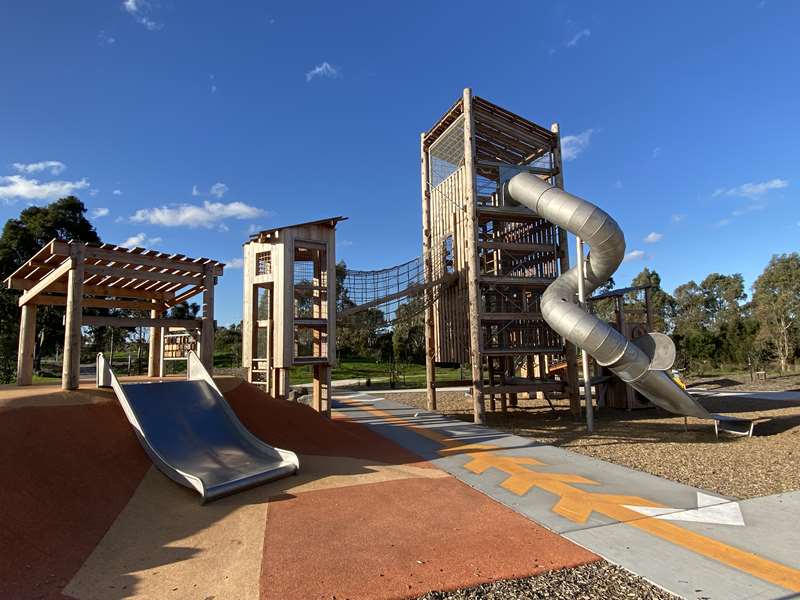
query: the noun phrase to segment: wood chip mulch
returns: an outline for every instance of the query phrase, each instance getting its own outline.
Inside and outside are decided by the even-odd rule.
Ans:
[[[608,562],[602,560],[574,568],[563,569],[528,578],[498,581],[482,585],[478,587],[447,592],[430,592],[417,600],[537,600],[541,599],[562,600],[626,599],[665,600],[673,600],[677,597],[655,586],[644,579]]]

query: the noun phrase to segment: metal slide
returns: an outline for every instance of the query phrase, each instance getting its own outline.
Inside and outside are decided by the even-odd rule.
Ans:
[[[722,415],[711,414],[667,375],[675,359],[675,346],[668,336],[656,333],[631,341],[607,323],[587,312],[574,302],[578,288],[578,273],[576,267],[563,274],[547,287],[541,298],[541,311],[546,322],[562,336],[587,352],[602,366],[606,367],[656,405],[676,414],[714,420],[716,429],[739,435],[752,435],[752,422]],[[584,240],[590,247],[585,273],[586,296],[607,281],[620,265],[625,253],[625,241],[623,233],[613,218],[593,204],[552,185],[531,173],[519,173],[506,182],[505,191],[512,199]]]
[[[271,447],[254,436],[241,423],[196,355],[193,351],[188,356],[186,381],[167,381],[121,384],[110,369],[102,354],[97,357],[97,386],[113,389],[140,442],[156,466],[166,475],[178,483],[196,490],[205,502],[296,473],[299,468],[298,458],[293,452]]]

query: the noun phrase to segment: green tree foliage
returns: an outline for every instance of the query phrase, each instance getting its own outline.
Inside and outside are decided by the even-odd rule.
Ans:
[[[674,336],[682,365],[691,369],[710,366],[717,368],[721,363],[742,365],[754,363],[758,357],[755,336],[759,325],[749,316],[749,307],[745,303],[744,281],[741,274],[725,275],[711,272],[700,284],[690,281],[677,287],[674,294],[675,307]]]
[[[674,301],[671,295],[664,291],[661,287],[661,277],[655,270],[651,271],[649,268],[645,267],[638,275],[633,278],[631,285],[637,287],[650,286],[650,300],[653,319],[653,327],[655,331],[664,332],[671,332],[674,312]]]
[[[100,239],[91,223],[85,218],[86,208],[78,198],[70,195],[46,206],[35,206],[24,209],[18,218],[7,220],[0,237],[0,274],[4,278],[8,276],[53,238],[94,243],[100,243]],[[0,381],[8,382],[13,379],[16,366],[17,342],[19,326],[19,309],[17,305],[18,293],[2,288],[0,292]],[[52,353],[63,344],[63,308],[41,306],[37,311],[37,332],[36,345],[37,369],[41,355]]]
[[[408,363],[425,363],[424,301],[422,297],[416,297],[398,307],[392,336],[393,350],[395,361]]]
[[[753,286],[754,292],[753,298],[754,314],[760,325],[760,338],[775,351],[782,371],[787,370],[789,358],[793,357],[796,346],[798,317],[800,317],[800,254],[793,253],[773,256],[770,262]]]

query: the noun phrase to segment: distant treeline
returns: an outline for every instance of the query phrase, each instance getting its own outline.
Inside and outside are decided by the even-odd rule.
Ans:
[[[783,373],[797,358],[800,342],[800,254],[790,253],[773,256],[753,285],[750,296],[746,292],[742,275],[737,273],[729,275],[711,273],[700,282],[690,281],[678,286],[671,295],[661,288],[661,279],[658,273],[646,268],[633,279],[632,286],[650,285],[655,329],[671,335],[677,347],[677,367],[693,372],[727,367],[763,370],[772,363]]]

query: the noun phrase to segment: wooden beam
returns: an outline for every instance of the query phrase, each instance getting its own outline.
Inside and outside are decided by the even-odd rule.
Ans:
[[[34,304],[27,304],[22,306],[21,313],[18,354],[17,375],[17,385],[22,386],[31,385],[32,382],[35,345],[36,322],[36,315],[37,309]]]
[[[150,333],[148,349],[148,377],[162,377],[161,369],[162,361],[162,327],[155,326],[150,328]],[[150,315],[152,319],[161,318],[162,312],[159,306],[150,310]]]
[[[465,199],[468,221],[467,257],[468,271],[468,318],[469,322],[470,352],[474,422],[480,424],[485,424],[486,420],[483,394],[481,345],[480,340],[481,334],[479,317],[480,303],[480,294],[479,283],[480,267],[477,245],[478,241],[477,190],[476,174],[474,161],[475,157],[475,119],[472,106],[472,94],[470,89],[466,88],[463,93],[464,127],[464,164],[466,175],[466,190]]]
[[[152,271],[103,266],[99,265],[86,266],[85,272],[89,274],[95,274],[110,277],[126,278],[136,280],[146,280],[164,282],[181,283],[189,285],[198,283],[201,279],[197,277]]]
[[[497,321],[520,320],[532,321],[533,320],[542,320],[543,318],[541,312],[499,312],[495,313],[483,312],[479,315],[482,321]]]
[[[213,374],[214,332],[214,297],[215,285],[213,269],[208,268],[203,276],[203,316],[201,322],[200,352],[199,357],[209,374]]]
[[[167,308],[170,308],[183,302],[191,298],[204,291],[204,287],[201,285],[197,285],[184,292],[183,292],[166,303]]]
[[[87,246],[85,250],[86,259],[92,258],[104,261],[153,267],[160,269],[181,270],[200,274],[204,272],[205,264],[189,261],[177,260],[163,254],[152,255],[144,254],[134,254],[128,251],[117,250],[109,248],[102,248]],[[220,276],[224,273],[221,265],[213,265],[214,274]]]
[[[567,388],[570,401],[570,408],[573,415],[577,420],[581,415],[581,403],[578,379],[577,356],[576,347],[565,338],[564,354],[567,364]],[[553,148],[553,164],[558,170],[558,174],[553,178],[556,186],[563,189],[564,185],[560,131],[558,123],[552,123],[551,130],[555,137]],[[570,269],[570,262],[568,246],[568,236],[565,228],[559,227],[558,232],[559,262],[559,270],[562,275]]]
[[[556,254],[557,246],[550,244],[539,244],[517,243],[513,243],[494,241],[485,241],[479,243],[479,247],[486,249],[525,253],[544,252]]]
[[[420,138],[421,169],[422,223],[424,280],[425,284],[433,280],[433,274],[431,244],[431,201],[429,185],[430,173],[428,155],[425,145],[426,134],[422,132]],[[435,384],[435,356],[436,352],[434,318],[434,296],[432,288],[425,288],[425,313],[424,317],[426,360],[426,408],[430,411],[435,411],[437,407],[437,402]]]
[[[128,328],[143,327],[177,327],[187,329],[200,329],[201,325],[201,319],[183,319],[161,318],[129,317],[91,316],[82,316],[82,324],[86,326],[102,326]]]
[[[19,298],[19,306],[23,306],[54,284],[58,280],[69,273],[72,267],[71,259],[67,259],[59,266],[52,271],[33,286]]]
[[[490,285],[509,285],[523,287],[530,287],[537,288],[546,287],[551,284],[555,280],[550,278],[532,277],[495,276],[491,275],[482,275],[480,278],[480,283]]]
[[[107,299],[89,298],[84,297],[82,304],[83,308],[99,308],[118,309],[148,311],[152,309],[153,303],[140,300]],[[28,304],[36,305],[67,306],[67,296],[58,296],[43,294]]]
[[[70,246],[70,258],[64,262],[71,267],[68,271],[67,296],[67,303],[65,313],[65,335],[62,371],[62,389],[69,390],[78,389],[80,380],[80,363],[82,307],[84,272],[83,247],[79,245]]]

